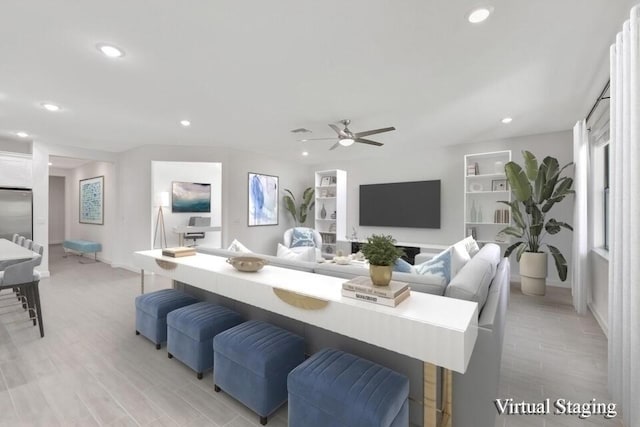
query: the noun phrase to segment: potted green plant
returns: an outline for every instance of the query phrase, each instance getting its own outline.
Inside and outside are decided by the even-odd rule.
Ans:
[[[373,284],[379,286],[387,286],[391,280],[393,265],[398,258],[404,255],[404,251],[395,246],[395,240],[389,235],[374,235],[367,238],[367,243],[365,243],[361,249],[362,253],[369,262],[370,266],[370,276]]]
[[[296,226],[303,225],[306,221],[309,212],[313,209],[315,204],[314,197],[315,190],[309,186],[303,191],[302,201],[298,208],[296,205],[296,199],[292,192],[288,189],[283,190],[288,194],[283,196],[285,207],[292,216]]]
[[[560,175],[572,162],[560,168],[557,158],[546,156],[539,165],[535,156],[529,151],[523,151],[524,169],[512,160],[505,165],[505,173],[515,200],[511,201],[500,201],[510,207],[511,215],[515,225],[507,227],[500,232],[516,238],[518,240],[505,250],[504,256],[507,257],[515,251],[520,267],[522,293],[533,295],[544,295],[546,290],[547,262],[547,253],[541,249],[544,245],[553,256],[558,274],[562,281],[566,281],[568,270],[567,261],[561,252],[554,246],[544,243],[545,236],[558,234],[563,229],[573,230],[569,224],[558,221],[554,218],[547,219],[552,208],[570,194],[576,193],[572,190],[573,178]]]

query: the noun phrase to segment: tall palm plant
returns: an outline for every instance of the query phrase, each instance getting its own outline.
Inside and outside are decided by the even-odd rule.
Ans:
[[[306,221],[308,214],[315,206],[314,196],[315,190],[309,187],[303,191],[302,200],[298,208],[296,205],[296,199],[292,192],[288,189],[283,190],[288,194],[283,196],[285,207],[293,217],[296,226],[303,225]]]
[[[561,252],[556,247],[543,242],[547,235],[555,235],[563,229],[573,230],[569,224],[558,221],[554,218],[546,219],[551,209],[568,195],[576,192],[572,190],[573,178],[560,175],[572,162],[560,168],[557,159],[549,156],[545,157],[540,165],[535,157],[530,151],[523,151],[524,169],[515,162],[508,162],[505,166],[505,172],[515,199],[511,202],[505,201],[499,202],[509,206],[515,225],[504,228],[501,232],[519,239],[505,250],[504,256],[507,257],[515,250],[519,262],[523,252],[542,253],[542,245],[546,246],[554,258],[556,268],[561,281],[566,281],[568,270],[567,261]]]

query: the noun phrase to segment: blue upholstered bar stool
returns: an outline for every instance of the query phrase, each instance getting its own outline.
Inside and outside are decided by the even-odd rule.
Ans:
[[[167,329],[166,318],[168,313],[176,309],[189,305],[197,303],[197,299],[185,293],[172,289],[165,289],[158,291],[149,293],[138,296],[135,300],[136,310],[136,335],[141,334],[156,344],[156,349],[160,349],[162,343],[167,340]]]
[[[290,332],[264,322],[253,320],[239,325],[217,335],[213,339],[214,357],[214,377],[215,391],[223,390],[238,400],[258,414],[262,425],[267,424],[267,417],[277,410],[287,399],[287,376],[291,370],[304,361],[304,342],[303,338]]]
[[[407,427],[409,423],[408,403],[409,381],[407,377],[375,363],[335,349],[323,349],[308,359],[288,375],[288,427]]]
[[[198,379],[202,379],[203,372],[213,368],[213,338],[218,334],[243,322],[242,317],[236,312],[227,308],[206,302],[198,302],[169,312],[167,316],[167,349],[169,358],[175,357],[195,371]]]

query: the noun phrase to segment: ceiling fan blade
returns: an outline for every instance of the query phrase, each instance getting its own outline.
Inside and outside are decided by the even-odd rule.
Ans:
[[[360,143],[363,143],[376,146],[380,146],[385,145],[382,143],[366,139],[361,138],[357,138],[353,141]]]
[[[354,133],[354,136],[357,138],[382,133],[396,130],[395,127],[385,127],[387,128],[383,128],[372,130]]]
[[[311,138],[296,140],[299,142],[313,141],[328,140],[336,140],[335,136],[330,138]]]
[[[341,143],[337,142],[328,150],[333,150],[339,146],[340,144]]]
[[[343,130],[339,129],[336,125],[332,124],[329,124],[329,128],[330,127],[340,136],[344,137],[348,137],[348,136]]]

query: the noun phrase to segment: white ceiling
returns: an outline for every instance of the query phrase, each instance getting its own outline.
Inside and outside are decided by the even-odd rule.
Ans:
[[[74,169],[88,163],[92,162],[92,160],[84,159],[71,158],[67,157],[55,156],[49,156],[49,162],[51,163],[50,167],[54,168],[63,169]]]
[[[116,152],[147,144],[221,145],[295,158],[306,148],[311,162],[346,156],[381,155],[432,145],[453,144],[570,129],[576,120],[585,116],[608,77],[608,48],[635,0],[487,0],[496,10],[484,24],[470,25],[464,17],[479,2],[462,0],[335,0],[223,1],[206,0],[86,1],[4,0],[0,3],[0,135],[24,130],[40,141]],[[355,145],[330,152],[331,141],[299,143],[289,130],[303,126],[313,131],[312,138],[334,135],[326,124],[344,118],[352,119],[351,131],[394,125],[397,131],[375,137],[386,145],[382,148]],[[126,51],[126,57],[112,61],[99,54],[94,45],[99,42],[115,43]],[[43,100],[59,103],[65,110],[53,114],[37,107]],[[182,128],[178,123],[183,117],[193,121],[191,128]],[[499,123],[504,115],[515,118],[509,126]]]

